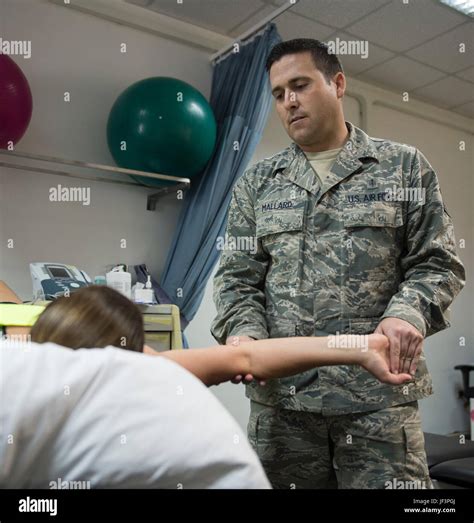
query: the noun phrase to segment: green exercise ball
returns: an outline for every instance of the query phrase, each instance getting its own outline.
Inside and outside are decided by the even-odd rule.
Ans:
[[[107,126],[107,139],[109,149],[117,165],[121,167],[181,177],[191,178],[201,173],[209,160],[215,147],[216,135],[216,124],[213,111],[203,95],[195,88],[183,81],[168,77],[153,77],[136,82],[125,90],[116,100],[109,115]],[[149,186],[169,185],[169,182],[138,176],[132,177]]]

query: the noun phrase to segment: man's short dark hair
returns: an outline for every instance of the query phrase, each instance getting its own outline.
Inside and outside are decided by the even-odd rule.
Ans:
[[[266,62],[266,69],[268,73],[272,65],[286,55],[308,52],[311,54],[315,67],[324,75],[328,84],[337,72],[344,72],[341,63],[336,54],[328,52],[328,45],[316,39],[300,38],[302,39],[295,39],[278,43],[271,50]]]

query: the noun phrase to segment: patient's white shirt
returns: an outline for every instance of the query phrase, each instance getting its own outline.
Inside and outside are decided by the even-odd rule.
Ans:
[[[151,356],[115,348],[71,350],[51,343],[9,346],[7,342],[0,340],[0,488],[50,488],[51,482],[88,481],[91,487],[126,488],[271,488],[258,459],[237,423],[202,382],[178,364],[158,356]]]

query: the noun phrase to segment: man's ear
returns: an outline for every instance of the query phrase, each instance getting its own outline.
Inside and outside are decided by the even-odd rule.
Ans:
[[[333,80],[336,86],[336,93],[338,98],[342,98],[344,96],[346,88],[346,81],[345,76],[342,72],[338,72],[333,78]]]

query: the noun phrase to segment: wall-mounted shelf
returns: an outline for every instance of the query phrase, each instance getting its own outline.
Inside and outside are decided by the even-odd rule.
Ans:
[[[143,187],[147,188],[154,189],[154,193],[147,195],[147,210],[155,210],[158,199],[164,195],[177,190],[187,190],[190,186],[190,179],[130,169],[75,160],[71,160],[48,156],[15,151],[11,151],[0,149],[0,166],[16,169],[48,174],[57,175],[86,180]],[[81,170],[89,170],[98,171],[106,174],[98,175],[88,175],[81,172],[71,172],[49,167],[51,166],[42,167],[37,164],[39,162],[44,162],[54,166],[61,165],[69,166]],[[130,175],[166,181],[171,185],[160,187],[151,187],[137,181],[131,181]],[[27,163],[21,163],[17,160],[27,160]],[[121,176],[121,180],[117,178],[117,175]],[[9,160],[4,160],[5,156]]]

